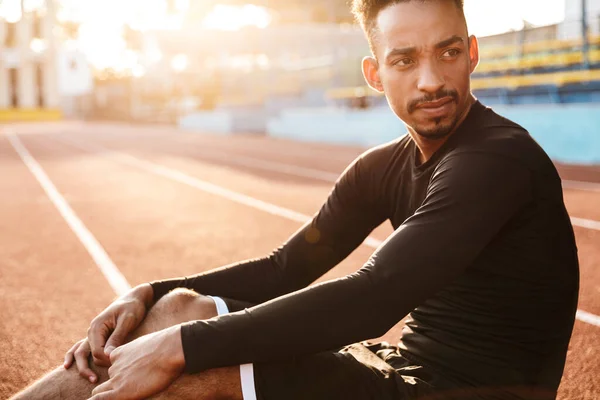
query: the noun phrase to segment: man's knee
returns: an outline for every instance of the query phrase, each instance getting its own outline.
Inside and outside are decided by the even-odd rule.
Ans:
[[[175,320],[171,325],[193,320],[208,319],[217,315],[216,303],[210,297],[201,295],[191,290],[179,288],[170,292],[164,296],[150,309],[149,314],[160,314],[161,318],[172,318]]]
[[[144,322],[141,332],[136,332],[135,337],[152,332],[164,329],[177,324],[196,320],[209,319],[217,315],[216,303],[210,297],[201,295],[191,290],[179,288],[170,292],[157,301],[155,305],[149,310]]]

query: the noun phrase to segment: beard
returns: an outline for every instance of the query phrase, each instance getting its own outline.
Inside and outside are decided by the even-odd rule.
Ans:
[[[457,114],[446,117],[431,118],[434,126],[426,128],[418,125],[413,126],[414,131],[420,136],[426,139],[433,140],[439,140],[444,138],[452,132],[456,126],[459,119],[458,112]],[[454,90],[446,90],[442,89],[434,94],[425,96],[410,102],[407,108],[410,115],[415,112],[420,104],[430,102],[436,101],[445,97],[451,97],[453,100],[456,106],[458,106],[458,92]]]
[[[433,127],[428,128],[416,126],[413,127],[414,131],[420,136],[426,139],[433,140],[438,140],[442,139],[446,137],[453,131],[457,124],[458,120],[458,115],[455,115],[451,121],[446,123],[442,122],[443,118],[437,118],[433,119],[434,125]]]

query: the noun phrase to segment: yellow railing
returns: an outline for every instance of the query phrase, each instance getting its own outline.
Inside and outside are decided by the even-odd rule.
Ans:
[[[561,66],[566,66],[583,63],[583,55],[581,51],[572,51],[574,52],[529,56],[519,59],[514,59],[491,61],[483,61],[477,66],[476,72],[485,72],[504,71],[512,69],[526,69],[538,67]],[[589,53],[589,58],[592,63],[600,62],[600,50],[591,50]]]
[[[582,47],[583,43],[582,39],[577,39],[573,40],[550,40],[527,43],[523,45],[523,55],[548,51],[565,50]],[[508,45],[481,47],[480,50],[482,58],[488,58],[486,59],[511,56],[515,56],[519,54],[517,45],[512,44]],[[591,36],[589,40],[590,45],[600,45],[600,36]]]
[[[567,84],[588,82],[600,80],[600,70],[582,70],[578,71],[574,71],[560,72],[545,74],[526,75],[520,76],[509,76],[489,78],[472,79],[471,86],[472,90],[495,88],[505,88],[512,89],[522,87],[545,85],[552,85],[561,86]]]
[[[61,111],[57,109],[0,109],[0,121],[3,122],[32,121],[54,121],[61,120],[63,116]]]

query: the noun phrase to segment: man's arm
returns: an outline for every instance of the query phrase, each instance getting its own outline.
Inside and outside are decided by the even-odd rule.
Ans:
[[[507,222],[517,214],[532,198],[529,171],[518,163],[498,156],[468,153],[455,156],[443,161],[432,178],[425,201],[416,213],[397,229],[373,255],[361,270],[343,278],[316,285],[243,311],[204,321],[197,321],[182,325],[181,332],[187,372],[191,373],[217,367],[278,359],[333,349],[354,342],[380,336],[416,307],[463,273]]]
[[[358,158],[346,170],[337,181],[326,202],[315,216],[294,234],[280,247],[266,257],[237,263],[194,276],[151,282],[155,302],[174,288],[181,287],[192,289],[202,294],[232,298],[257,304],[307,286],[331,269],[349,255],[355,248],[359,246],[373,229],[384,221],[386,217],[380,207],[374,207],[370,198],[373,194],[372,188],[374,181],[362,158]]]

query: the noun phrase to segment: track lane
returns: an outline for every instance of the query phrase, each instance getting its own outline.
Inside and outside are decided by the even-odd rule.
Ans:
[[[46,372],[62,363],[65,353],[74,343],[85,335],[90,320],[116,296],[99,272],[86,251],[58,213],[34,178],[20,159],[6,138],[0,135],[0,226],[0,313],[0,353],[2,357],[0,364],[0,398],[7,398]]]
[[[102,247],[73,211],[70,207],[65,199],[58,191],[45,172],[24,146],[18,136],[11,133],[7,137],[9,141],[24,163],[43,189],[46,194],[57,210],[78,238],[118,296],[126,294],[131,288],[129,284],[125,279]]]
[[[292,221],[222,199],[211,194],[206,194],[177,182],[117,163],[102,153],[93,154],[40,135],[22,136],[23,141],[44,168],[84,223],[91,230],[132,285],[160,278],[188,275],[215,268],[242,260],[266,255],[302,225],[298,222]],[[374,249],[363,246],[316,282],[347,275],[361,267]],[[390,335],[397,338],[400,328],[399,323]],[[95,217],[101,211],[103,218]]]

